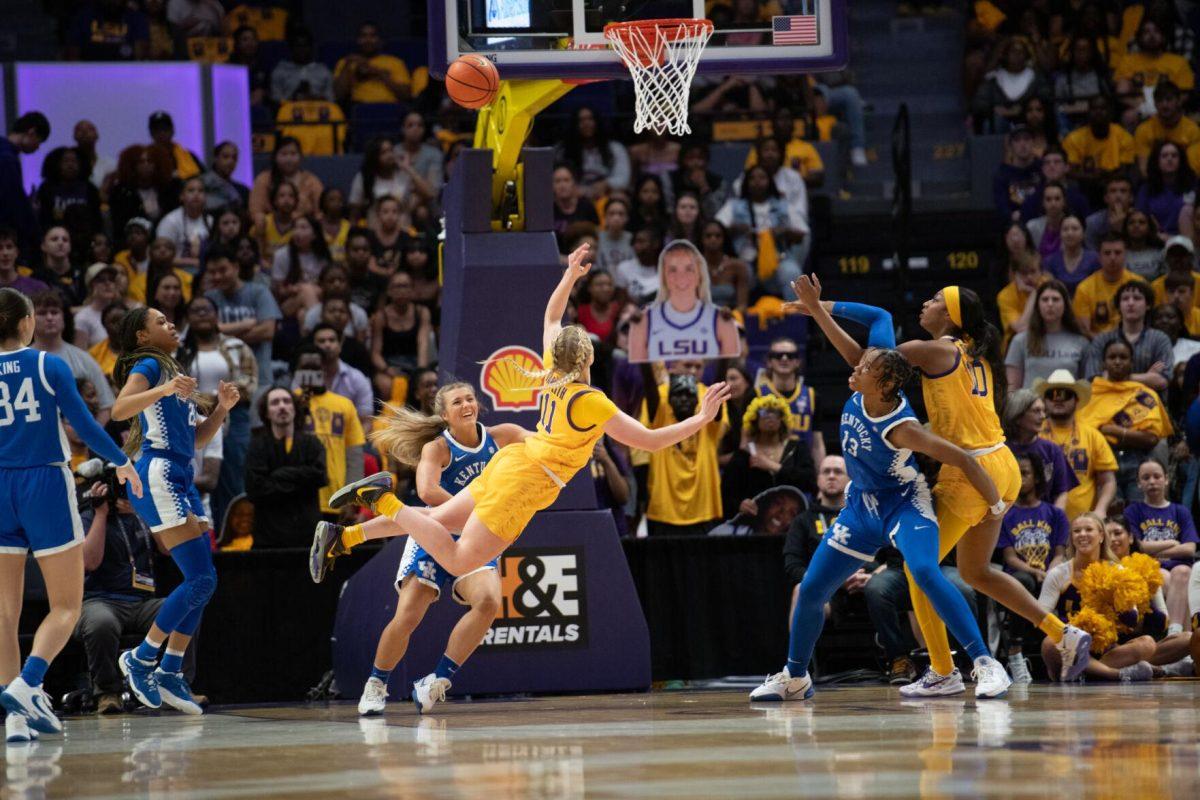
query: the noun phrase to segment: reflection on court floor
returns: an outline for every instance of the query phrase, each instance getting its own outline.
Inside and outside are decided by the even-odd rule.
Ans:
[[[811,703],[750,706],[743,691],[701,691],[448,703],[437,716],[419,717],[408,703],[393,703],[385,717],[360,720],[352,703],[314,706],[227,707],[200,718],[146,715],[68,720],[67,736],[28,745],[9,745],[4,752],[3,798],[177,798],[188,800],[307,797],[402,798],[571,798],[976,797],[1194,798],[1200,795],[1200,680],[1118,686],[1030,687],[1005,699],[976,703],[971,698],[902,703],[894,690],[881,686],[822,690]]]

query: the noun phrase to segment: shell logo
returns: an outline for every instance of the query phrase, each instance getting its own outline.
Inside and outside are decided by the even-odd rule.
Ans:
[[[538,408],[540,389],[537,382],[521,373],[516,364],[528,371],[543,370],[543,364],[540,356],[528,348],[521,346],[507,346],[497,350],[488,357],[480,375],[480,385],[491,400],[495,409],[515,412]]]

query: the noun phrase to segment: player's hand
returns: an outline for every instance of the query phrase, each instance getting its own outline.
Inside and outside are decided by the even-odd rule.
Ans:
[[[725,401],[729,399],[731,392],[726,382],[719,382],[709,387],[701,403],[701,407],[697,416],[702,417],[705,422],[710,422],[718,415]]]
[[[220,381],[217,393],[217,397],[220,407],[227,411],[231,410],[241,400],[241,394],[236,384],[232,382]]]
[[[591,265],[591,260],[590,245],[585,242],[575,249],[568,257],[568,272],[575,281],[583,277],[590,271]]]
[[[164,397],[175,395],[183,400],[187,400],[194,392],[197,386],[197,382],[195,378],[181,373],[176,376],[162,385]]]
[[[131,461],[130,462],[125,465],[116,468],[116,475],[120,483],[126,486],[132,495],[139,498],[142,497],[143,490],[142,483]]]

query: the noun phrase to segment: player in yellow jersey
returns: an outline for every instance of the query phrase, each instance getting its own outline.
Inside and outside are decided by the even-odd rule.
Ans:
[[[998,330],[984,318],[984,307],[976,292],[948,285],[923,305],[919,324],[934,337],[931,341],[908,341],[898,348],[922,373],[922,389],[932,431],[968,451],[991,477],[1004,499],[1005,509],[990,508],[959,468],[943,465],[935,489],[940,534],[939,559],[957,546],[957,566],[962,577],[973,587],[1029,620],[1057,643],[1063,655],[1062,680],[1075,680],[1087,663],[1091,637],[1074,626],[1065,626],[1053,613],[1047,613],[1013,576],[990,567],[1004,512],[1020,491],[1020,474],[1014,456],[1005,444],[998,413],[1007,391]],[[961,679],[957,681],[945,629],[928,599],[908,576],[915,612],[930,653],[931,667],[919,681],[901,688],[901,695],[918,697],[962,692]]]
[[[400,527],[374,526],[366,533],[360,525],[347,528],[337,540],[327,543],[327,563],[367,537],[408,534],[452,575],[464,575],[496,558],[519,537],[535,513],[550,506],[569,480],[590,461],[596,441],[604,434],[630,447],[652,452],[681,442],[714,420],[730,394],[724,382],[712,385],[701,401],[696,414],[682,421],[652,431],[621,411],[602,393],[589,385],[594,352],[588,333],[578,326],[563,327],[561,321],[575,283],[590,270],[590,247],[585,243],[570,254],[566,271],[548,302],[544,318],[543,348],[546,370],[532,375],[541,381],[541,415],[536,432],[521,442],[502,448],[467,488],[434,509],[404,506],[392,492],[392,475],[381,472],[346,487],[332,497],[329,504],[335,508],[354,502],[393,520]]]
[[[1063,654],[1063,680],[1075,680],[1086,665],[1091,636],[1047,613],[1014,577],[990,567],[1003,515],[1019,493],[1021,475],[1011,451],[1006,446],[997,411],[1006,393],[1005,374],[999,351],[1001,333],[984,318],[984,306],[975,292],[949,285],[924,304],[919,323],[934,339],[904,342],[897,348],[922,374],[923,394],[932,432],[967,451],[992,479],[1003,501],[991,507],[960,468],[943,464],[934,490],[939,528],[939,561],[957,546],[957,568],[966,582],[1031,621],[1056,642]],[[902,695],[910,697],[950,695],[965,691],[960,673],[954,666],[944,625],[909,574],[910,594],[931,657],[931,666],[919,680],[900,689]]]

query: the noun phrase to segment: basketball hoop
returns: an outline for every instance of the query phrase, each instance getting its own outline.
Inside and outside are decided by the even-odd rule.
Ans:
[[[630,71],[635,87],[636,105],[635,132],[639,133],[648,128],[659,134],[668,133],[679,136],[691,133],[687,120],[689,92],[702,53],[713,32],[713,22],[705,19],[661,19],[606,24],[604,35]]]

